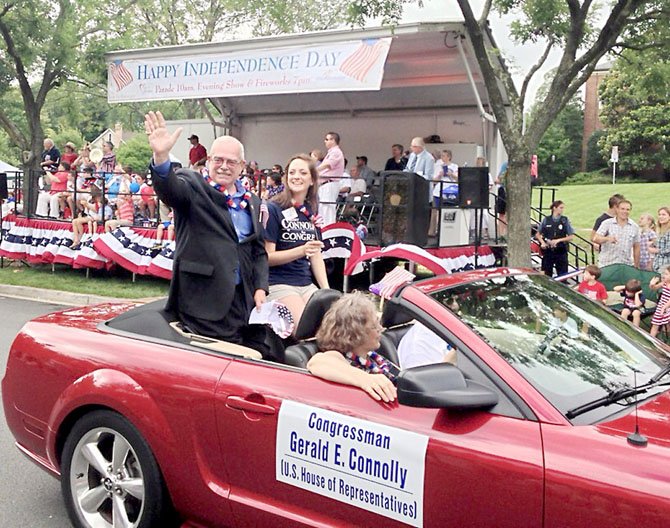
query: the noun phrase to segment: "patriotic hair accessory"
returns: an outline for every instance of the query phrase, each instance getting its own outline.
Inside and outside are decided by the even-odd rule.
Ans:
[[[284,304],[274,301],[263,303],[259,312],[254,308],[251,312],[249,320],[249,324],[263,324],[270,325],[272,329],[277,335],[283,339],[289,337],[292,333],[295,326],[294,320],[291,313]]]
[[[405,269],[401,266],[397,266],[394,270],[386,274],[382,280],[370,286],[369,291],[386,299],[390,299],[395,292],[400,286],[410,282],[415,278],[415,275]]]
[[[212,187],[216,190],[222,193],[226,198],[226,202],[228,206],[233,209],[244,209],[248,206],[251,195],[250,191],[246,191],[242,196],[238,204],[234,199],[222,185],[213,181],[207,172],[203,172],[203,177],[206,182]]]
[[[344,355],[350,362],[354,366],[372,374],[382,374],[395,383],[399,369],[392,363],[376,352],[371,351],[364,357],[358,356],[352,352],[348,352]]]
[[[303,214],[308,220],[312,222],[314,226],[318,228],[322,228],[325,224],[325,220],[320,215],[316,214],[312,214],[305,204],[294,204],[295,209],[299,212]]]

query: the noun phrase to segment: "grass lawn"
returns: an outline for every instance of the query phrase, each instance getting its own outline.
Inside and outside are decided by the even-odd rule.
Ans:
[[[565,202],[565,214],[570,220],[576,231],[583,236],[589,235],[595,219],[607,209],[607,203],[610,196],[616,193],[622,194],[633,203],[631,219],[637,222],[641,214],[649,213],[656,218],[658,208],[662,206],[670,206],[670,182],[665,183],[629,183],[610,185],[612,184],[560,186],[556,187],[556,199]],[[536,187],[533,191],[533,198],[532,202],[535,207],[539,206],[539,191]],[[551,200],[551,194],[544,191],[544,207],[548,208]]]
[[[89,278],[86,278],[86,271],[82,269],[74,269],[68,266],[56,265],[53,273],[50,265],[41,265],[28,267],[24,265],[17,267],[13,265],[0,269],[0,284],[16,285],[41,288],[102,296],[135,299],[150,297],[158,297],[167,295],[169,282],[155,277],[137,276],[135,284],[132,280],[132,274],[126,270],[118,269],[108,272],[101,270],[91,270]]]

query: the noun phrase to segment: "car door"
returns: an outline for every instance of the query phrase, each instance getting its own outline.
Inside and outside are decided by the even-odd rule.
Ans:
[[[358,389],[324,381],[298,369],[234,360],[224,374],[216,390],[216,421],[230,489],[229,497],[238,526],[399,526],[461,526],[536,527],[542,524],[543,469],[539,425],[534,421],[482,411],[458,412],[378,403]]]

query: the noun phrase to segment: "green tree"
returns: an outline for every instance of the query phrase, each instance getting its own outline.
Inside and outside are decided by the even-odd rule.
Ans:
[[[530,266],[530,251],[528,241],[528,227],[530,211],[530,182],[528,168],[531,156],[536,150],[542,137],[558,114],[592,73],[596,65],[605,54],[637,40],[637,31],[629,30],[640,24],[653,24],[658,18],[668,19],[667,1],[614,0],[608,4],[608,11],[599,23],[600,5],[588,0],[486,0],[480,13],[476,15],[469,0],[456,0],[464,17],[467,35],[482,73],[489,98],[491,111],[495,117],[508,157],[508,175],[507,184],[509,232],[509,263],[514,266]],[[512,79],[517,70],[504,60],[502,51],[496,47],[490,29],[492,10],[505,14],[514,13],[516,17],[510,28],[511,35],[518,43],[543,42],[546,50],[527,71],[519,89]],[[538,110],[525,122],[524,115],[527,91],[531,79],[544,64],[552,49],[560,50],[559,64],[551,77],[548,90],[538,106]],[[398,6],[386,0],[356,0],[353,5],[353,15],[394,11]]]
[[[118,147],[117,152],[117,160],[123,167],[130,166],[133,171],[142,173],[146,171],[151,160],[152,152],[145,134],[140,132]]]
[[[104,10],[96,4],[63,0],[54,3],[43,0],[16,0],[4,3],[0,8],[0,95],[12,98],[10,80],[16,82],[21,102],[19,116],[11,114],[15,107],[0,107],[0,124],[11,140],[23,153],[24,170],[39,169],[44,131],[41,115],[49,93],[69,79],[76,79],[79,64],[77,51],[83,50],[98,40],[105,40],[117,30],[126,32],[124,13],[131,0],[106,5]],[[34,181],[36,174],[32,178],[25,178],[26,190]]]
[[[655,48],[640,50],[628,50],[618,59],[601,85],[601,118],[605,127],[605,133],[599,142],[603,154],[609,156],[613,145],[619,146],[619,169],[635,176],[647,170],[661,167],[666,169],[670,168],[670,62],[666,50]]]
[[[603,154],[598,144],[601,137],[602,137],[606,134],[603,130],[596,130],[588,140],[587,144],[586,165],[586,171],[589,172],[599,169],[603,169],[607,167],[607,158],[603,156]]]
[[[558,115],[554,121],[547,130],[537,148],[539,176],[543,184],[561,184],[566,178],[579,170],[580,166],[581,146],[583,134],[583,109],[581,103],[577,98],[573,98]]]

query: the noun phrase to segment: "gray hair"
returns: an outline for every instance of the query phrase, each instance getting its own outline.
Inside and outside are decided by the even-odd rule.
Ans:
[[[424,147],[425,147],[425,143],[422,137],[416,137],[411,140],[411,146]]]
[[[238,147],[240,156],[240,160],[245,160],[244,146],[236,137],[224,135],[219,137],[214,140],[210,148],[210,151],[214,149],[215,145],[222,143],[233,143]]]

